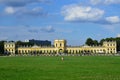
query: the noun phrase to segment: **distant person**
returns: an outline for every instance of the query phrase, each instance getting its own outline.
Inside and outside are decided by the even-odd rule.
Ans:
[[[64,57],[61,57],[62,62],[64,59]]]

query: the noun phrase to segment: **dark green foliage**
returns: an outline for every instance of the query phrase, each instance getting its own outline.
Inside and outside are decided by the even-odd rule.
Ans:
[[[99,44],[100,43],[96,40],[94,40],[93,43],[94,45],[98,46]]]
[[[90,46],[91,45],[95,44],[94,43],[92,39],[90,38],[88,38],[85,43]]]
[[[0,41],[0,55],[3,54],[4,54],[4,42],[6,41]]]
[[[116,38],[117,44],[117,50],[120,51],[120,38]]]
[[[94,46],[92,45],[96,46],[99,45],[99,44],[97,40],[93,40],[92,38],[88,38],[85,43],[86,44],[90,46]]]
[[[103,45],[103,43],[105,40],[106,39],[101,39],[99,43],[101,45]]]

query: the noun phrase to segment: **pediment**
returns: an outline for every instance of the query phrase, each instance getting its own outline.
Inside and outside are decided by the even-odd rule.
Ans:
[[[39,46],[35,45],[33,46],[31,47],[33,48],[39,48]]]

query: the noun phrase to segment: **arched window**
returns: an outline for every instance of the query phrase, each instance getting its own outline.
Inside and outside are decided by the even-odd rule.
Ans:
[[[62,46],[61,42],[60,44],[60,48]]]
[[[57,43],[56,46],[57,48]]]
[[[77,53],[78,53],[77,49],[76,52]]]
[[[71,50],[68,52],[71,53]]]
[[[76,51],[73,50],[72,52],[74,53]]]
[[[112,46],[112,45],[113,44],[109,45]]]

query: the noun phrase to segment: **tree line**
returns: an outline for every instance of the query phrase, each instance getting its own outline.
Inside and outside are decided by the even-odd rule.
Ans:
[[[86,42],[84,43],[87,44],[89,46],[94,46],[103,45],[103,42],[106,41],[116,41],[117,43],[117,51],[120,51],[120,38],[119,37],[115,38],[111,38],[113,37],[109,38],[101,39],[100,41],[96,40],[94,40],[91,38],[87,38]]]

